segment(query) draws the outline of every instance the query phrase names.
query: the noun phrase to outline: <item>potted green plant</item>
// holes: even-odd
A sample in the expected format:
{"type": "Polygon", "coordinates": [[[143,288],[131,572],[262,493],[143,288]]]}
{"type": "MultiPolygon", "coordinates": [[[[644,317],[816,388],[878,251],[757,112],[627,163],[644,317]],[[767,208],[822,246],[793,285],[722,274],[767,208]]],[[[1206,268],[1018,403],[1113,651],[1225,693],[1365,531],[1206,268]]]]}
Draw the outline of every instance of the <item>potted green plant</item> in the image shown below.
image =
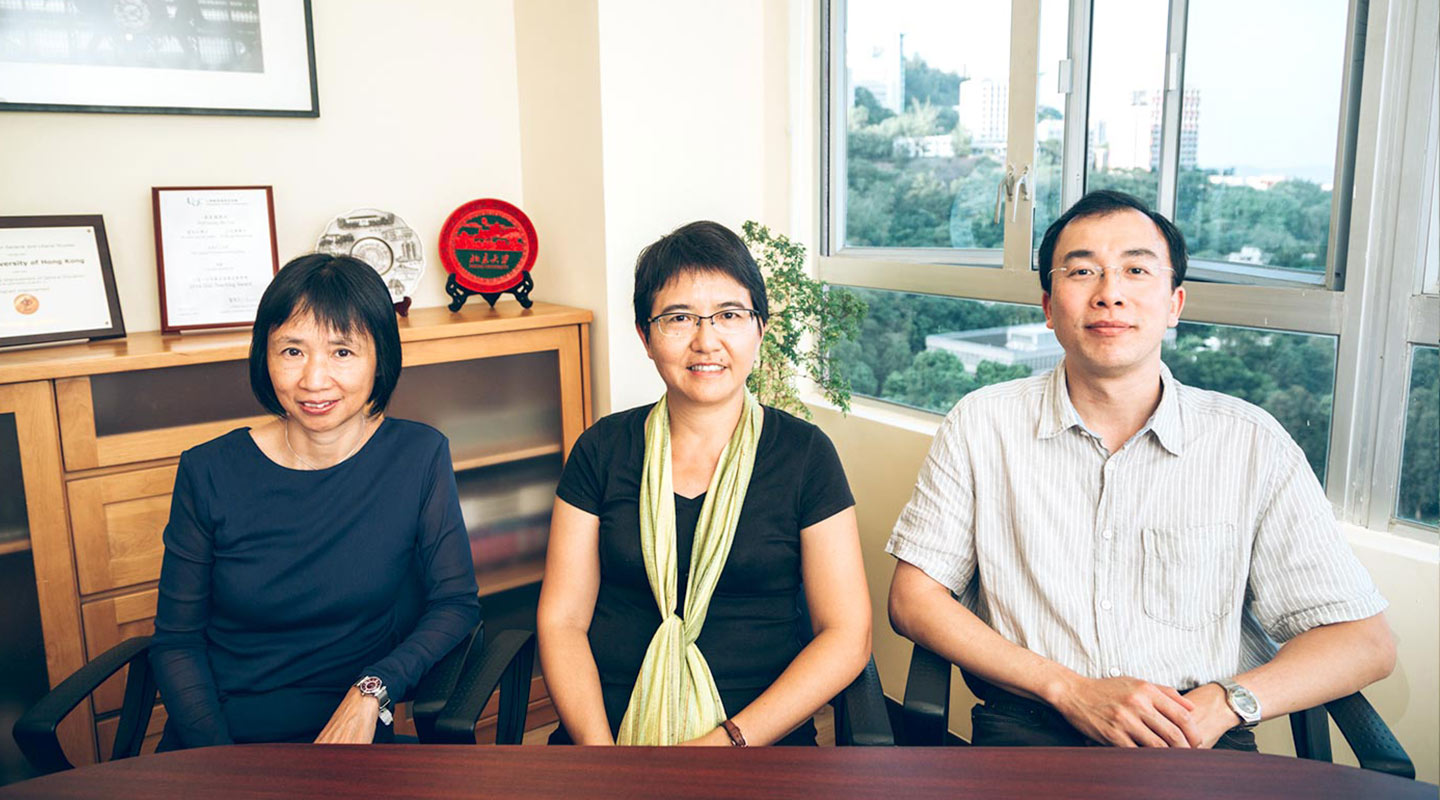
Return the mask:
{"type": "Polygon", "coordinates": [[[762,341],[759,358],[747,384],[761,402],[809,420],[813,415],[801,400],[794,380],[798,374],[810,378],[828,401],[847,413],[850,408],[851,388],[849,379],[829,366],[828,352],[842,339],[854,341],[867,310],[866,304],[852,292],[811,278],[806,269],[805,247],[753,220],[743,223],[743,239],[765,278],[771,318],[762,341]]]}

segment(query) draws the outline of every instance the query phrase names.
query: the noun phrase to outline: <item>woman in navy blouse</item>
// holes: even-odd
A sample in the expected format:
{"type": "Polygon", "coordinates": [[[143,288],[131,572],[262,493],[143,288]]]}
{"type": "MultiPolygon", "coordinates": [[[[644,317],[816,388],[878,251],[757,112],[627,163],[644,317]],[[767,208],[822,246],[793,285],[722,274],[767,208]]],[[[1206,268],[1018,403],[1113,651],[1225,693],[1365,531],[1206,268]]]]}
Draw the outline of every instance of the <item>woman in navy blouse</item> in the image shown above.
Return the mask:
{"type": "Polygon", "coordinates": [[[249,360],[252,391],[277,420],[256,429],[240,428],[185,452],[181,458],[167,527],[151,661],[169,717],[160,750],[265,740],[361,743],[390,738],[390,704],[404,699],[418,680],[477,624],[479,613],[476,584],[447,441],[438,431],[418,423],[384,417],[401,369],[399,334],[388,290],[372,268],[353,258],[314,254],[295,259],[277,274],[258,307],[249,360]]]}

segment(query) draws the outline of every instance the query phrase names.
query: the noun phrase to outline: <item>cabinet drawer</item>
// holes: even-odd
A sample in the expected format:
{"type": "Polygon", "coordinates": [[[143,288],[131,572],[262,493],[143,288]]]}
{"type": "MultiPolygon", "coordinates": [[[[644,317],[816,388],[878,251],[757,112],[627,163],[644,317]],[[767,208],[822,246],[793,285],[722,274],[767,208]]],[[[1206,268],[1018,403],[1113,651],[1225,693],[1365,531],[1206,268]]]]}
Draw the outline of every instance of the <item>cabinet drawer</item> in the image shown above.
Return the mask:
{"type": "Polygon", "coordinates": [[[85,595],[158,579],[163,555],[162,534],[168,518],[177,466],[167,466],[69,481],[67,487],[80,592],[85,595]]]}
{"type": "MultiPolygon", "coordinates": [[[[153,633],[158,591],[153,589],[82,604],[82,617],[87,654],[91,660],[127,639],[153,633]]],[[[128,668],[117,673],[100,686],[92,696],[95,714],[119,710],[123,702],[124,683],[128,668]]]]}
{"type": "MultiPolygon", "coordinates": [[[[118,730],[119,718],[115,716],[95,723],[97,744],[102,761],[110,761],[113,749],[113,744],[118,730]]],[[[167,717],[164,707],[157,703],[152,712],[140,754],[145,755],[154,753],[162,734],[167,717]]]]}
{"type": "Polygon", "coordinates": [[[168,458],[241,426],[257,427],[269,421],[251,395],[244,361],[211,364],[55,380],[55,385],[65,469],[75,471],[168,458]]]}

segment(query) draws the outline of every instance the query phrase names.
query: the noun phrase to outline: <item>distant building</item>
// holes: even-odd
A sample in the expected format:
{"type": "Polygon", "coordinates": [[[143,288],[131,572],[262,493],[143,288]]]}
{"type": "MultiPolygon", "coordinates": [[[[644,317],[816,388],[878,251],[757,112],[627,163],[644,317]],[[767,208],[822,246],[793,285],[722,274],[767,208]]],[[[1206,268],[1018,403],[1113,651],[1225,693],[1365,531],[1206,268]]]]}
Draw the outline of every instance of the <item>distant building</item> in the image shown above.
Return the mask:
{"type": "Polygon", "coordinates": [[[918,137],[898,137],[893,140],[892,148],[895,155],[913,158],[950,158],[956,156],[954,137],[949,134],[942,134],[918,137]]]}
{"type": "Polygon", "coordinates": [[[1224,260],[1228,262],[1261,265],[1267,264],[1268,260],[1264,252],[1258,247],[1247,245],[1243,245],[1240,251],[1229,253],[1224,260]]]}
{"type": "MultiPolygon", "coordinates": [[[[1053,332],[1044,322],[933,334],[926,337],[926,351],[941,351],[950,353],[958,358],[969,373],[975,373],[981,362],[988,361],[1008,366],[1017,364],[1029,367],[1033,374],[1054,368],[1063,359],[1064,351],[1053,332]]],[[[1175,331],[1172,327],[1165,335],[1164,342],[1171,343],[1175,342],[1175,331]]]]}
{"type": "MultiPolygon", "coordinates": [[[[1179,165],[1181,169],[1194,169],[1197,165],[1198,134],[1200,107],[1200,95],[1198,89],[1188,89],[1183,92],[1179,148],[1179,165]]],[[[1160,162],[1161,140],[1161,105],[1159,91],[1151,94],[1151,102],[1153,117],[1151,125],[1150,164],[1151,171],[1157,170],[1160,162]]]]}
{"type": "Polygon", "coordinates": [[[850,49],[847,53],[847,83],[849,87],[848,107],[855,107],[855,89],[862,86],[869,91],[880,105],[897,114],[902,113],[904,104],[903,35],[898,34],[891,40],[850,49]]]}
{"type": "Polygon", "coordinates": [[[1008,126],[1008,83],[988,78],[970,78],[960,83],[958,112],[959,123],[971,137],[971,146],[978,152],[1003,152],[1006,146],[1008,126]]]}
{"type": "Polygon", "coordinates": [[[1063,350],[1053,332],[1043,323],[1027,324],[934,334],[926,337],[926,350],[949,352],[961,360],[967,372],[974,373],[982,361],[989,361],[1005,365],[1022,364],[1037,372],[1052,368],[1063,358],[1063,350]]]}
{"type": "MultiPolygon", "coordinates": [[[[1158,170],[1161,154],[1163,104],[1160,92],[1137,90],[1132,92],[1130,102],[1123,112],[1108,120],[1099,120],[1089,136],[1090,166],[1094,170],[1131,169],[1158,170]]],[[[1197,165],[1200,101],[1200,90],[1187,88],[1182,97],[1179,161],[1181,169],[1194,169],[1197,165]]]]}
{"type": "Polygon", "coordinates": [[[1267,191],[1276,184],[1289,179],[1283,175],[1273,174],[1269,175],[1252,175],[1248,176],[1230,175],[1208,175],[1208,182],[1214,185],[1220,185],[1236,187],[1244,186],[1261,191],[1267,191]]]}

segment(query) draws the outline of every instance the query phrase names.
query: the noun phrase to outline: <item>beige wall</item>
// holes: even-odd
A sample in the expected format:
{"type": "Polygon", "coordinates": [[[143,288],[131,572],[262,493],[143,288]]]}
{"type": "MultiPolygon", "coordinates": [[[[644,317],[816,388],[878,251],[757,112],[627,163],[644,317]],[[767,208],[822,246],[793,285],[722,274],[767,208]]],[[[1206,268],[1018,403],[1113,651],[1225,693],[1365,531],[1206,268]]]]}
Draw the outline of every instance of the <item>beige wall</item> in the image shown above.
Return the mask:
{"type": "MultiPolygon", "coordinates": [[[[514,29],[511,0],[436,0],[400,5],[384,0],[313,0],[313,16],[321,116],[317,119],[56,113],[0,113],[0,215],[100,213],[104,216],[126,327],[131,333],[159,328],[150,186],[273,184],[280,263],[310,250],[331,217],[359,206],[375,206],[400,214],[426,241],[427,269],[414,301],[421,307],[448,303],[438,253],[438,231],[449,213],[467,200],[494,195],[523,206],[514,29]]],[[[536,268],[537,296],[561,280],[542,263],[536,268]]]]}
{"type": "Polygon", "coordinates": [[[611,334],[610,316],[604,312],[607,284],[599,58],[597,0],[525,0],[514,7],[525,211],[536,225],[542,244],[538,264],[536,297],[597,311],[591,332],[592,398],[597,416],[610,412],[611,363],[608,344],[611,334]]]}

